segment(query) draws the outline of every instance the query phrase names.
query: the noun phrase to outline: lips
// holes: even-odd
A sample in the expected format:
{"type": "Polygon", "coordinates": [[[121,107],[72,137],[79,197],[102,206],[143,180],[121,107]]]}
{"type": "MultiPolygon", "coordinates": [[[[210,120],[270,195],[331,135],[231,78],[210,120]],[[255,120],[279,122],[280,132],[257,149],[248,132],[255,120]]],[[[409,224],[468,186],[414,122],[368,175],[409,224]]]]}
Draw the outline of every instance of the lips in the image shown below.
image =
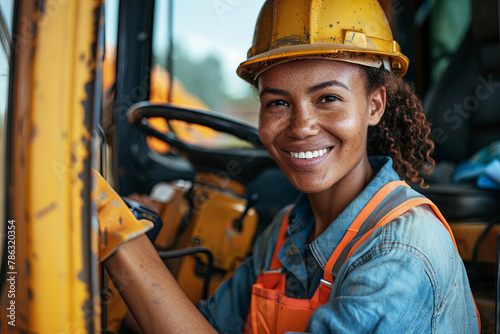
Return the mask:
{"type": "Polygon", "coordinates": [[[322,156],[332,149],[332,147],[323,148],[323,149],[307,151],[296,152],[286,151],[291,157],[299,159],[304,159],[304,160],[317,158],[322,156]]]}

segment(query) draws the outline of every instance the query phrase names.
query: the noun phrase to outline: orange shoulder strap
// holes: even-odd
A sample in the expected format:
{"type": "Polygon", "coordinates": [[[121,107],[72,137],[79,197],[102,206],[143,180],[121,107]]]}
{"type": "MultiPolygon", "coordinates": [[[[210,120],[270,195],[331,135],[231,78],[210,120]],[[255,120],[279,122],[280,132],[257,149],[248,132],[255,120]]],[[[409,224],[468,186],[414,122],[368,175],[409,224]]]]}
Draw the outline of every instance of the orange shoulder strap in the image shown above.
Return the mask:
{"type": "Polygon", "coordinates": [[[273,255],[271,264],[269,270],[281,269],[282,265],[278,258],[278,253],[285,241],[285,235],[287,230],[288,224],[288,219],[289,215],[293,208],[293,206],[286,214],[283,220],[278,236],[275,248],[273,255]]]}
{"type": "MultiPolygon", "coordinates": [[[[348,254],[347,258],[349,258],[352,254],[373,232],[377,228],[385,225],[392,221],[412,208],[424,204],[428,204],[445,227],[449,233],[450,236],[458,253],[459,253],[457,245],[453,234],[451,228],[444,217],[441,213],[437,207],[432,201],[427,198],[423,197],[419,197],[415,198],[412,198],[404,202],[392,210],[388,213],[370,230],[354,245],[348,254]]],[[[478,319],[479,332],[481,332],[481,321],[480,316],[474,296],[472,296],[478,319]]],[[[329,273],[331,277],[331,272],[329,272],[329,273]]]]}
{"type": "MultiPolygon", "coordinates": [[[[428,198],[422,197],[418,197],[416,198],[412,198],[404,202],[396,207],[388,213],[371,229],[360,238],[352,248],[348,254],[347,258],[349,258],[352,254],[367,238],[371,236],[374,230],[379,227],[384,226],[395,219],[403,214],[412,208],[420,205],[427,204],[434,206],[434,205],[428,198]]],[[[449,227],[445,220],[441,220],[445,225],[450,233],[450,235],[456,247],[456,243],[449,227]]]]}
{"type": "Polygon", "coordinates": [[[366,219],[385,198],[395,189],[400,186],[409,186],[403,181],[392,181],[385,185],[378,191],[361,211],[355,219],[342,239],[325,266],[324,273],[324,279],[333,284],[333,277],[331,272],[334,265],[344,249],[355,236],[359,230],[360,227],[366,219]]]}

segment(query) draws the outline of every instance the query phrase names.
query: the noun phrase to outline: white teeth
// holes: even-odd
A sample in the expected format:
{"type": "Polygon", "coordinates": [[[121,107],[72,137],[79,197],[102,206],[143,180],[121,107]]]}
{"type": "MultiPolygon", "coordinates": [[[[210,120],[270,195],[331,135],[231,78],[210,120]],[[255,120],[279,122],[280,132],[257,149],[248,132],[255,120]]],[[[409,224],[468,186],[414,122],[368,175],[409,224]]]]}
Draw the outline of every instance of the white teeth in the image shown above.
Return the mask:
{"type": "Polygon", "coordinates": [[[292,157],[302,159],[309,159],[319,157],[323,155],[330,150],[329,148],[325,148],[323,149],[314,151],[298,152],[288,152],[292,157]]]}

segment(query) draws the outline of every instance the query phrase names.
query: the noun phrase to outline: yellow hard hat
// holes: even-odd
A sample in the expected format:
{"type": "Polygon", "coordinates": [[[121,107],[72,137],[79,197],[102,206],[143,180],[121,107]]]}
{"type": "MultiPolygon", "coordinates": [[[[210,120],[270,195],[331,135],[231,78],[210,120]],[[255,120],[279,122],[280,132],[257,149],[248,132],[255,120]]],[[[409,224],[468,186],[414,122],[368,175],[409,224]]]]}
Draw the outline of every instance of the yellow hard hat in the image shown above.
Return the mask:
{"type": "Polygon", "coordinates": [[[382,8],[377,0],[267,0],[264,4],[258,17],[255,29],[253,45],[248,51],[247,60],[240,64],[236,73],[245,80],[253,84],[259,75],[264,71],[281,63],[298,59],[330,59],[348,62],[374,67],[383,67],[402,77],[406,73],[409,63],[408,58],[401,53],[399,44],[394,40],[388,21],[382,8]]]}

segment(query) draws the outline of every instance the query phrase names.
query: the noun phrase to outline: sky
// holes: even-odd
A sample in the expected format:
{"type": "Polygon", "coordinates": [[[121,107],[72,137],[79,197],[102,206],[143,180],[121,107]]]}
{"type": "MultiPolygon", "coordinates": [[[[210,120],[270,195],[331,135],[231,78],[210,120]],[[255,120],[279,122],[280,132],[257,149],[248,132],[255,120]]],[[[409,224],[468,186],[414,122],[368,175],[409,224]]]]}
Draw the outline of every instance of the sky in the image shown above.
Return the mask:
{"type": "MultiPolygon", "coordinates": [[[[6,55],[2,47],[0,53],[0,120],[1,124],[3,124],[5,112],[7,104],[8,84],[8,73],[9,69],[8,62],[6,55]]],[[[11,29],[12,21],[12,5],[13,1],[4,0],[0,0],[0,9],[3,16],[9,29],[11,29]]]]}
{"type": "MultiPolygon", "coordinates": [[[[224,81],[224,90],[235,98],[242,97],[250,90],[250,86],[236,75],[235,71],[240,62],[246,60],[246,54],[251,45],[255,23],[260,9],[265,0],[174,0],[174,36],[176,43],[180,44],[193,60],[201,59],[211,54],[219,58],[222,66],[224,81]]],[[[164,14],[155,19],[155,28],[154,44],[159,49],[165,49],[168,44],[167,23],[168,4],[169,0],[156,0],[155,7],[155,12],[164,14]]],[[[116,43],[117,15],[118,0],[106,0],[106,39],[116,43]]],[[[6,105],[8,70],[8,62],[2,49],[0,55],[0,117],[4,113],[6,105]]],[[[12,21],[12,6],[13,0],[0,0],[0,7],[10,29],[12,21]]]]}
{"type": "MultiPolygon", "coordinates": [[[[205,57],[210,54],[215,55],[220,59],[223,67],[225,90],[235,97],[242,96],[250,89],[248,84],[238,77],[235,73],[237,66],[246,59],[246,54],[251,45],[255,23],[260,9],[265,0],[174,0],[174,38],[177,43],[181,44],[184,50],[188,52],[191,58],[195,60],[205,57]]],[[[154,35],[154,46],[159,49],[166,49],[168,42],[168,30],[167,26],[168,0],[156,0],[155,5],[155,13],[161,14],[162,17],[156,17],[154,31],[159,32],[154,35]]],[[[116,33],[116,18],[111,15],[106,15],[108,40],[116,33]]],[[[118,0],[108,0],[105,7],[109,13],[116,11],[118,0]]]]}
{"type": "MultiPolygon", "coordinates": [[[[184,45],[194,57],[203,57],[210,53],[217,55],[221,60],[226,87],[226,92],[237,96],[243,95],[245,91],[250,89],[248,84],[238,77],[235,72],[238,65],[246,59],[247,52],[251,45],[256,20],[260,9],[264,1],[260,0],[183,0],[174,2],[176,16],[182,17],[182,20],[175,21],[174,33],[181,41],[185,41],[184,45]]],[[[159,2],[166,4],[167,0],[159,2]]]]}

